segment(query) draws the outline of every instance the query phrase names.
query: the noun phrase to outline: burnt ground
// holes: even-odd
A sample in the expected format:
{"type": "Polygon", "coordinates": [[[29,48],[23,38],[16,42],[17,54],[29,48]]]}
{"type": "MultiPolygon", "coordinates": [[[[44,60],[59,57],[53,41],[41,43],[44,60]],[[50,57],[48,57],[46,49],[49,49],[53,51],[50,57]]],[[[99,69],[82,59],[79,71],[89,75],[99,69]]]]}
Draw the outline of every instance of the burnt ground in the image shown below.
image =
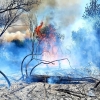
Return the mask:
{"type": "Polygon", "coordinates": [[[0,100],[100,100],[100,85],[98,85],[98,87],[94,89],[95,83],[92,83],[85,81],[79,84],[50,84],[43,82],[36,82],[28,84],[23,82],[19,82],[13,83],[11,87],[9,88],[8,88],[4,86],[0,88],[0,100]]]}

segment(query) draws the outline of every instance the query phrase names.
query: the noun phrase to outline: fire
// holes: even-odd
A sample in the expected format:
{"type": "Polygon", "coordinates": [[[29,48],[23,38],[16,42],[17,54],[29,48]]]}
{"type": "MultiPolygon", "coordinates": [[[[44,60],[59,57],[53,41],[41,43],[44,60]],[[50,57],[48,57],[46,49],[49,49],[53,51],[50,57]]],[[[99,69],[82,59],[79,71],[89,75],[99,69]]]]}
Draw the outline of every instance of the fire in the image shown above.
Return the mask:
{"type": "Polygon", "coordinates": [[[43,22],[41,22],[41,24],[35,28],[36,35],[41,39],[43,39],[43,38],[45,35],[41,33],[41,30],[43,26],[43,22]]]}
{"type": "MultiPolygon", "coordinates": [[[[38,37],[40,41],[40,45],[42,45],[41,48],[42,46],[43,57],[42,55],[42,60],[51,61],[55,61],[53,60],[61,59],[59,58],[64,56],[60,55],[62,54],[58,52],[61,51],[59,49],[59,42],[56,40],[59,39],[56,33],[56,30],[53,25],[44,26],[43,28],[43,22],[41,22],[41,24],[35,28],[35,32],[38,37]]],[[[48,64],[48,66],[57,67],[59,66],[59,62],[55,62],[54,64],[48,64]]],[[[64,64],[66,62],[65,60],[64,64]]]]}
{"type": "MultiPolygon", "coordinates": [[[[41,39],[45,38],[46,37],[46,33],[43,34],[41,31],[43,28],[43,24],[45,23],[41,22],[41,24],[35,28],[35,32],[37,36],[41,39]]],[[[52,39],[56,36],[54,36],[55,29],[51,27],[53,26],[50,25],[48,26],[50,31],[49,38],[52,39]]]]}
{"type": "MultiPolygon", "coordinates": [[[[58,58],[57,51],[58,47],[57,49],[57,46],[55,46],[56,38],[55,34],[54,36],[55,29],[53,29],[51,25],[46,26],[48,27],[48,30],[43,33],[40,31],[44,28],[43,25],[45,23],[41,22],[41,24],[35,28],[35,32],[39,39],[42,41],[43,45],[43,54],[42,59],[45,60],[52,61],[58,58]],[[49,33],[46,32],[50,31],[49,32],[49,33]]],[[[50,66],[54,66],[59,64],[55,63],[54,65],[50,64],[48,65],[50,66]]]]}

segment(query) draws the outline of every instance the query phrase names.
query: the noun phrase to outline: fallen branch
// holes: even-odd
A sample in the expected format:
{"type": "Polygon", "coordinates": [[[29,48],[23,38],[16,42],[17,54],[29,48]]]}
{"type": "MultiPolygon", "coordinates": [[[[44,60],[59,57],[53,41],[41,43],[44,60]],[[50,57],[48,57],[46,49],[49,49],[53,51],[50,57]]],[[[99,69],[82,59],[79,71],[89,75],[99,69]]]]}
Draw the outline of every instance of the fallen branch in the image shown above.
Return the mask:
{"type": "Polygon", "coordinates": [[[41,62],[36,65],[31,69],[30,74],[31,75],[33,70],[39,65],[42,64],[48,64],[59,61],[64,60],[66,60],[67,59],[69,63],[70,66],[70,63],[68,59],[69,58],[63,58],[65,59],[61,59],[52,61],[41,62]]]}

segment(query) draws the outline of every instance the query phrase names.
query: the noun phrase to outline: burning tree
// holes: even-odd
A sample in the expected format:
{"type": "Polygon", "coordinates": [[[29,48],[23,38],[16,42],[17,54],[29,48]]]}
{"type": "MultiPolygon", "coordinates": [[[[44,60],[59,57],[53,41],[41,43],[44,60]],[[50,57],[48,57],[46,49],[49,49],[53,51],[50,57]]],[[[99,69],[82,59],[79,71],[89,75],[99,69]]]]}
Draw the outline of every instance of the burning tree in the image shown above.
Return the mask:
{"type": "Polygon", "coordinates": [[[55,63],[60,61],[63,60],[67,60],[69,63],[70,66],[70,63],[68,59],[66,58],[62,59],[58,59],[57,56],[58,55],[54,53],[57,53],[58,44],[60,44],[61,40],[64,36],[56,32],[57,31],[54,26],[55,25],[49,24],[45,26],[45,25],[42,21],[39,26],[38,24],[37,26],[37,19],[35,15],[35,20],[33,19],[34,17],[34,15],[30,16],[32,17],[28,16],[29,18],[29,27],[31,35],[30,34],[31,44],[32,42],[31,48],[31,52],[30,54],[25,56],[21,64],[21,68],[22,76],[24,76],[23,73],[23,68],[24,62],[27,57],[31,56],[31,57],[30,61],[26,64],[25,69],[26,73],[26,77],[28,77],[29,78],[32,74],[33,70],[38,66],[42,64],[50,65],[49,64],[55,65],[55,63]],[[38,63],[34,66],[33,67],[30,72],[30,75],[28,75],[28,70],[29,64],[34,60],[38,61],[38,63]],[[38,58],[38,56],[43,56],[40,58],[38,58]]]}

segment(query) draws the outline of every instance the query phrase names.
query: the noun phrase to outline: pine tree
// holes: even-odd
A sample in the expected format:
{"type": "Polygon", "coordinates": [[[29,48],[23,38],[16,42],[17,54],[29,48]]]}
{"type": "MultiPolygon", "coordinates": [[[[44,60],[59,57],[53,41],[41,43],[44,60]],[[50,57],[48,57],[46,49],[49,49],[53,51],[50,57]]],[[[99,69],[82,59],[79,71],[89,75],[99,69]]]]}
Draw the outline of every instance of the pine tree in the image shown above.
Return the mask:
{"type": "Polygon", "coordinates": [[[100,16],[100,4],[98,4],[98,0],[91,0],[89,6],[88,5],[85,7],[85,11],[83,15],[84,18],[90,18],[88,17],[94,18],[98,16],[99,18],[100,16]]]}

